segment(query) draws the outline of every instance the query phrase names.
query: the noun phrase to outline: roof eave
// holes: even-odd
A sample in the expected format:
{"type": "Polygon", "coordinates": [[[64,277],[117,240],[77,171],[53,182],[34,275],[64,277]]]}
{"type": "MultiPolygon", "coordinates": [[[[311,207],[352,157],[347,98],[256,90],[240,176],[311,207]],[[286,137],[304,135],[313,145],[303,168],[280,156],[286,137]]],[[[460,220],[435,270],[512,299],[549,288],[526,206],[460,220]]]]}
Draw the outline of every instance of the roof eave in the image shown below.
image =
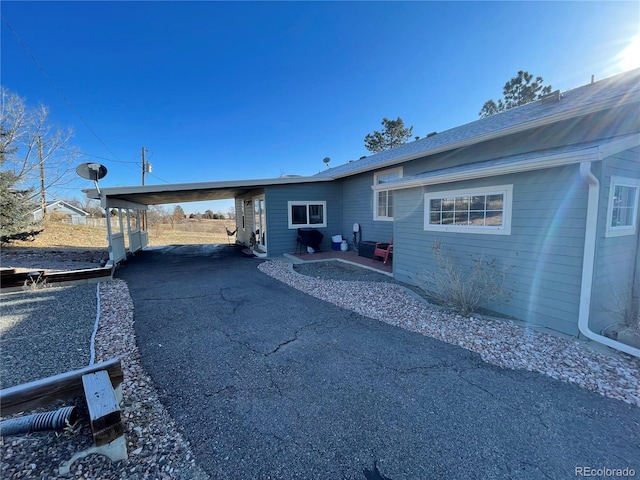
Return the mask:
{"type": "MultiPolygon", "coordinates": [[[[620,96],[606,99],[599,102],[579,107],[565,112],[561,112],[536,119],[531,121],[510,126],[492,132],[479,135],[455,142],[450,143],[431,149],[409,155],[388,160],[372,166],[371,165],[340,174],[333,175],[333,178],[341,178],[371,171],[397,164],[429,156],[499,138],[505,136],[515,134],[527,130],[544,126],[548,124],[571,119],[576,117],[593,113],[615,106],[620,106],[620,96]]],[[[622,104],[632,103],[638,100],[624,101],[622,104]]]]}
{"type": "Polygon", "coordinates": [[[387,184],[372,186],[372,190],[376,191],[385,190],[396,190],[426,186],[495,176],[504,175],[557,167],[588,161],[596,161],[601,159],[601,153],[597,146],[574,154],[560,154],[549,156],[543,159],[535,158],[511,164],[476,168],[458,172],[452,172],[425,178],[421,178],[404,181],[400,181],[397,185],[387,184]]]}

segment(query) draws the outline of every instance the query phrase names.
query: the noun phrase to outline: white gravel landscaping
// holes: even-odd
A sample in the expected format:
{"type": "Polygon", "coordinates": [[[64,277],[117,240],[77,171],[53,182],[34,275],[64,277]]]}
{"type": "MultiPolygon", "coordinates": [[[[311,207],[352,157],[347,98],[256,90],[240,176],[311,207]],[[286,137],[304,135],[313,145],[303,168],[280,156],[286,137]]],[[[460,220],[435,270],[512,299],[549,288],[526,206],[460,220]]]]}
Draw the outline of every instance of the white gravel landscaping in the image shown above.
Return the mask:
{"type": "Polygon", "coordinates": [[[372,318],[452,344],[465,348],[479,354],[484,361],[509,369],[520,369],[542,373],[556,379],[573,383],[588,390],[635,405],[640,407],[640,360],[625,354],[607,355],[596,351],[583,342],[550,335],[519,326],[511,322],[472,317],[462,317],[436,308],[403,287],[392,283],[329,280],[302,275],[295,272],[290,264],[280,261],[267,261],[258,266],[262,272],[312,296],[372,318]]]}

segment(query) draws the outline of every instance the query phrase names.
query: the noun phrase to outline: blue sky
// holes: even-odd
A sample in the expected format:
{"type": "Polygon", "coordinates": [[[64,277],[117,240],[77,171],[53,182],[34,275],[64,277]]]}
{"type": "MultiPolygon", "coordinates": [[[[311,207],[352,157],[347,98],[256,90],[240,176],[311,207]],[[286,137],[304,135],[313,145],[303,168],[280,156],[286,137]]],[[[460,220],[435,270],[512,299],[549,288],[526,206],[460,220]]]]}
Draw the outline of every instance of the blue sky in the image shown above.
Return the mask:
{"type": "MultiPolygon", "coordinates": [[[[142,145],[154,171],[146,177],[146,184],[177,183],[275,177],[285,174],[311,175],[325,168],[322,159],[330,156],[332,167],[367,154],[363,140],[366,134],[381,128],[381,119],[402,117],[418,136],[475,121],[485,100],[501,98],[503,84],[522,69],[543,77],[546,84],[565,90],[633,68],[620,62],[622,54],[640,34],[640,2],[75,2],[2,2],[1,84],[26,99],[28,105],[47,104],[52,123],[75,131],[71,144],[86,154],[77,163],[98,160],[110,170],[101,186],[140,185],[142,145]]],[[[186,212],[228,210],[231,202],[182,205],[186,212]]],[[[80,189],[92,186],[79,178],[66,190],[66,197],[81,197],[80,189]]]]}

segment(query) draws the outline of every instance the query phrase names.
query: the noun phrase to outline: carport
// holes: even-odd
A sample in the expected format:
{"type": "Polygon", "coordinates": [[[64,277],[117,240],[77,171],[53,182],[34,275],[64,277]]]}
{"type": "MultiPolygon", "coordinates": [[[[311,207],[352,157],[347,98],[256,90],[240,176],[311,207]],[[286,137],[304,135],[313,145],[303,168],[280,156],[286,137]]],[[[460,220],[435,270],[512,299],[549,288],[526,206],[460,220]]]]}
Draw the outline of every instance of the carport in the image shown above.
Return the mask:
{"type": "Polygon", "coordinates": [[[264,199],[266,194],[267,187],[277,185],[299,184],[334,180],[328,176],[323,178],[294,176],[284,176],[275,178],[193,183],[95,188],[83,190],[87,198],[100,200],[101,206],[108,212],[115,209],[117,213],[114,218],[107,214],[107,227],[109,258],[115,265],[126,258],[125,231],[131,253],[144,249],[148,244],[148,231],[145,219],[149,205],[157,205],[198,201],[235,199],[236,225],[238,229],[238,242],[251,248],[261,256],[267,256],[267,218],[264,199]],[[256,234],[256,225],[264,224],[260,229],[261,235],[256,234]]]}

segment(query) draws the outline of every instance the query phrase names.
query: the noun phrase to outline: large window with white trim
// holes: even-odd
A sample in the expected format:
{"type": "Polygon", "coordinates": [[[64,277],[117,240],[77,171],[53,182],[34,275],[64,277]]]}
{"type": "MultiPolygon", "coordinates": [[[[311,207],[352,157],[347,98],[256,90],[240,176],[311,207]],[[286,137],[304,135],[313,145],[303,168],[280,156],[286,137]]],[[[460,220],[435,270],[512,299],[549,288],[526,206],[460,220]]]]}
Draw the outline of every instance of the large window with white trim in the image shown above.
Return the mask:
{"type": "Polygon", "coordinates": [[[635,234],[638,214],[638,200],[640,188],[640,179],[636,179],[621,177],[611,177],[609,196],[607,222],[607,229],[606,236],[610,237],[614,236],[631,235],[635,234]]]}
{"type": "MultiPolygon", "coordinates": [[[[374,220],[387,220],[392,221],[394,216],[393,205],[393,190],[382,190],[374,192],[374,220]]],[[[403,168],[398,168],[381,171],[374,174],[374,185],[381,185],[388,182],[402,178],[403,174],[403,168]]]]}
{"type": "Polygon", "coordinates": [[[289,228],[320,227],[326,227],[326,201],[288,201],[288,218],[289,228]]]}
{"type": "Polygon", "coordinates": [[[453,232],[510,235],[511,231],[512,197],[513,185],[502,185],[493,187],[484,187],[472,189],[433,192],[425,194],[425,207],[424,230],[453,232]]]}

